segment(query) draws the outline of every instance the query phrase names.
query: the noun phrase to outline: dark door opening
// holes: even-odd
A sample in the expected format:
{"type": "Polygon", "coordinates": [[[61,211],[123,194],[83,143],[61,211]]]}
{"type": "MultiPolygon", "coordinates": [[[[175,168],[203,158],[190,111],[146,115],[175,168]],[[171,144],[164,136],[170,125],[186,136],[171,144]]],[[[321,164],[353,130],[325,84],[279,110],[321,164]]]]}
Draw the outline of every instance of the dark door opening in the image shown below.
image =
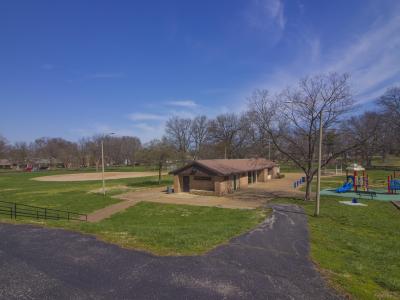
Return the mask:
{"type": "Polygon", "coordinates": [[[189,192],[190,190],[190,177],[188,176],[183,176],[183,192],[189,192]]]}
{"type": "Polygon", "coordinates": [[[234,190],[237,190],[237,184],[236,179],[237,181],[237,176],[235,175],[233,175],[233,182],[234,190]]]}

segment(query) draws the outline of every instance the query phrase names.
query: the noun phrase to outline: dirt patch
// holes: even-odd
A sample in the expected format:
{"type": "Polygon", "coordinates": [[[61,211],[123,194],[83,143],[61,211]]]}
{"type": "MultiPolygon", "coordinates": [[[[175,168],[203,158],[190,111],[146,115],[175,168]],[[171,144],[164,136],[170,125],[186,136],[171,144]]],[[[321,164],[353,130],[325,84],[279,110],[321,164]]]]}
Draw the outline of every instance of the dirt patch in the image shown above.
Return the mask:
{"type": "Polygon", "coordinates": [[[302,173],[288,173],[285,178],[279,179],[274,179],[265,183],[260,182],[251,185],[246,189],[239,190],[231,194],[223,196],[203,195],[199,195],[188,193],[175,193],[169,194],[165,193],[165,187],[157,188],[151,188],[144,190],[131,191],[118,195],[113,197],[124,201],[117,203],[94,212],[88,215],[88,221],[95,222],[105,219],[115,213],[126,209],[142,201],[172,204],[178,204],[200,206],[208,206],[235,209],[254,209],[265,206],[270,200],[279,197],[303,197],[305,193],[293,188],[293,182],[301,177],[302,173]]]}
{"type": "MultiPolygon", "coordinates": [[[[134,189],[129,187],[125,185],[115,185],[113,186],[107,186],[106,188],[106,192],[122,191],[121,192],[121,193],[129,191],[134,189]]],[[[94,189],[89,191],[88,193],[103,193],[103,189],[101,186],[100,188],[94,189]]]]}
{"type": "MultiPolygon", "coordinates": [[[[102,176],[101,171],[97,173],[82,173],[68,174],[54,175],[37,177],[32,179],[33,180],[41,181],[62,182],[85,181],[91,181],[102,180],[102,176]]],[[[107,180],[127,178],[132,178],[145,177],[154,176],[158,175],[158,172],[105,172],[105,179],[107,180]]]]}

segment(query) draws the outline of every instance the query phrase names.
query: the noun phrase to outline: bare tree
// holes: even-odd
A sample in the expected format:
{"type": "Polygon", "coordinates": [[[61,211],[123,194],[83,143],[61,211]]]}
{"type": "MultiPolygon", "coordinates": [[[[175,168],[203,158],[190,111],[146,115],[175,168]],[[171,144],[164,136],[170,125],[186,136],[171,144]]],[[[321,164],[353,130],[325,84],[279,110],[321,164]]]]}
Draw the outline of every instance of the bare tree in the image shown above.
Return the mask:
{"type": "Polygon", "coordinates": [[[214,143],[218,145],[219,143],[223,148],[225,158],[231,158],[235,157],[238,151],[237,150],[242,146],[245,139],[246,135],[242,134],[242,130],[245,124],[243,117],[239,117],[232,113],[227,114],[223,114],[218,116],[213,120],[211,122],[209,131],[214,143]]]}
{"type": "Polygon", "coordinates": [[[11,148],[9,156],[13,161],[13,162],[19,166],[22,165],[26,164],[30,156],[32,151],[30,146],[25,142],[16,142],[11,148]]]}
{"type": "MultiPolygon", "coordinates": [[[[352,99],[349,84],[349,78],[347,74],[339,75],[335,73],[330,74],[308,77],[301,80],[296,88],[288,88],[274,98],[270,97],[266,90],[256,90],[250,99],[250,111],[253,119],[259,131],[267,134],[276,148],[280,152],[296,165],[304,171],[306,179],[306,189],[305,200],[311,200],[311,183],[318,170],[316,162],[319,126],[322,126],[325,132],[338,126],[339,122],[345,113],[349,111],[352,105],[352,99]],[[320,125],[321,112],[324,116],[320,125]]],[[[337,148],[322,159],[322,168],[334,159],[350,149],[357,147],[363,140],[355,140],[350,143],[337,148]]],[[[335,137],[334,131],[331,138],[335,137]]]]}
{"type": "Polygon", "coordinates": [[[171,144],[175,145],[179,153],[181,161],[184,161],[185,159],[191,144],[191,123],[192,123],[191,119],[181,118],[175,116],[169,119],[166,124],[166,135],[171,144]]]}
{"type": "Polygon", "coordinates": [[[198,116],[193,119],[191,123],[191,134],[193,142],[193,158],[196,159],[200,157],[203,149],[203,147],[209,136],[209,121],[208,121],[206,116],[202,115],[204,116],[198,116]]]}
{"type": "Polygon", "coordinates": [[[359,153],[362,159],[365,163],[367,168],[372,166],[372,159],[374,154],[379,153],[380,147],[383,144],[382,137],[384,137],[382,130],[382,122],[381,115],[375,112],[366,112],[361,115],[357,116],[352,116],[349,121],[344,123],[342,129],[345,133],[342,143],[347,144],[352,144],[354,139],[359,145],[355,150],[359,153]]]}
{"type": "Polygon", "coordinates": [[[87,145],[87,149],[89,154],[90,160],[92,161],[96,168],[96,171],[99,171],[99,169],[101,161],[101,141],[103,138],[103,136],[99,135],[94,135],[89,141],[87,145]]]}
{"type": "Polygon", "coordinates": [[[132,165],[134,168],[137,159],[138,153],[142,146],[141,145],[140,139],[136,137],[125,136],[120,139],[121,143],[121,155],[123,159],[123,163],[128,165],[132,165]]]}
{"type": "Polygon", "coordinates": [[[160,140],[156,139],[151,141],[147,144],[145,146],[143,155],[143,159],[149,163],[155,163],[158,167],[158,183],[161,184],[162,174],[162,170],[166,164],[168,159],[172,157],[174,152],[174,148],[168,140],[164,137],[160,140]]]}
{"type": "Polygon", "coordinates": [[[8,142],[1,134],[0,136],[0,158],[6,157],[8,153],[9,148],[8,146],[8,142]]]}
{"type": "Polygon", "coordinates": [[[47,138],[43,137],[35,140],[32,146],[33,146],[34,154],[36,158],[44,158],[49,160],[49,165],[56,166],[58,161],[63,164],[65,168],[69,168],[73,166],[79,166],[78,152],[78,148],[76,143],[71,142],[61,138],[47,138]]]}
{"type": "Polygon", "coordinates": [[[385,116],[386,117],[390,119],[390,122],[398,128],[400,128],[400,87],[393,87],[391,88],[390,88],[382,95],[378,101],[378,103],[383,109],[385,116]]]}

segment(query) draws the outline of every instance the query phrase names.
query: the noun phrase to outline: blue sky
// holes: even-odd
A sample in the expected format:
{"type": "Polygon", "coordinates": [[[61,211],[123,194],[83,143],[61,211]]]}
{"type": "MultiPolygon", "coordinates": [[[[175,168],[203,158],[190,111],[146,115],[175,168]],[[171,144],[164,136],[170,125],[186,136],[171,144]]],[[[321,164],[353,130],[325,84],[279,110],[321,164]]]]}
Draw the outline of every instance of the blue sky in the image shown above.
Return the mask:
{"type": "Polygon", "coordinates": [[[202,1],[20,1],[0,1],[0,98],[1,104],[0,133],[10,141],[30,141],[40,136],[61,137],[73,140],[96,133],[115,132],[121,135],[135,135],[146,141],[162,135],[165,120],[172,115],[191,116],[205,114],[211,117],[221,113],[243,111],[246,106],[246,99],[255,88],[265,88],[274,93],[306,75],[332,71],[351,73],[353,91],[356,101],[368,104],[390,86],[400,84],[400,1],[372,1],[236,0],[202,1]]]}

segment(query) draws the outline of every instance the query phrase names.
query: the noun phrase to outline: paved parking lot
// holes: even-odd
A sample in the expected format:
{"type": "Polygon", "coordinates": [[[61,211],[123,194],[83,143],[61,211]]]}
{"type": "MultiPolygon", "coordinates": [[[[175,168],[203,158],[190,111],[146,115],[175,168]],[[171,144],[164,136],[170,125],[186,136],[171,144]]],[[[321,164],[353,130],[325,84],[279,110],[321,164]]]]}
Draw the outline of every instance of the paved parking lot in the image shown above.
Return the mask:
{"type": "Polygon", "coordinates": [[[231,240],[229,244],[221,246],[203,256],[183,257],[160,257],[138,251],[123,249],[117,246],[99,241],[92,236],[59,229],[53,229],[24,225],[0,224],[0,299],[7,299],[246,299],[338,299],[337,295],[327,286],[308,258],[309,251],[306,217],[298,207],[275,205],[273,215],[251,232],[231,240]]]}

